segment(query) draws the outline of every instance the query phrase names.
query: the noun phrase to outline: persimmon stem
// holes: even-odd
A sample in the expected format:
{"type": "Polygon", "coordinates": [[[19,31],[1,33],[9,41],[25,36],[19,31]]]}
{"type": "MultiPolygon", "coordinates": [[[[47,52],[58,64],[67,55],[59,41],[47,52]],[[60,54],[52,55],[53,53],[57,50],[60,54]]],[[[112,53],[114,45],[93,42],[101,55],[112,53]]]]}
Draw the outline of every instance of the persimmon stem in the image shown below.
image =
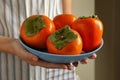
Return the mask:
{"type": "Polygon", "coordinates": [[[65,39],[65,36],[63,35],[61,36],[60,37],[61,40],[65,39]]]}

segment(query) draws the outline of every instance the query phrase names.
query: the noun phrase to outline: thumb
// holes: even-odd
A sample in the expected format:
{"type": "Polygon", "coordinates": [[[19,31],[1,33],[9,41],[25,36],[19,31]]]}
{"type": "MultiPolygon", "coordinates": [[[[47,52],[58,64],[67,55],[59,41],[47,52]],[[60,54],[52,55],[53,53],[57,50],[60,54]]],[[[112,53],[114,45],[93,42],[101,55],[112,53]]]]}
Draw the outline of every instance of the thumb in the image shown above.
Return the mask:
{"type": "Polygon", "coordinates": [[[27,52],[27,58],[32,61],[37,62],[39,59],[37,56],[31,53],[27,52]]]}
{"type": "Polygon", "coordinates": [[[37,62],[38,61],[38,57],[34,55],[32,58],[32,61],[37,62]]]}

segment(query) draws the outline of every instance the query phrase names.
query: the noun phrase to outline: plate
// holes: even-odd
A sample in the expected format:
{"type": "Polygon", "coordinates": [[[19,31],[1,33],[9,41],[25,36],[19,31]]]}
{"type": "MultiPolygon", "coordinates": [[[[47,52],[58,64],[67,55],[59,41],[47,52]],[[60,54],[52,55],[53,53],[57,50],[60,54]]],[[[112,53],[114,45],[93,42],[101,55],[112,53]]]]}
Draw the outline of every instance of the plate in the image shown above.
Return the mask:
{"type": "Polygon", "coordinates": [[[30,52],[35,55],[39,57],[39,58],[44,60],[48,62],[57,63],[70,63],[79,61],[85,58],[91,57],[90,56],[98,51],[102,48],[102,47],[104,43],[102,38],[102,40],[101,44],[98,48],[93,51],[86,53],[84,53],[84,52],[79,55],[59,55],[48,53],[47,50],[41,51],[36,50],[32,48],[31,48],[25,44],[23,43],[21,39],[19,39],[20,42],[23,47],[30,52]]]}

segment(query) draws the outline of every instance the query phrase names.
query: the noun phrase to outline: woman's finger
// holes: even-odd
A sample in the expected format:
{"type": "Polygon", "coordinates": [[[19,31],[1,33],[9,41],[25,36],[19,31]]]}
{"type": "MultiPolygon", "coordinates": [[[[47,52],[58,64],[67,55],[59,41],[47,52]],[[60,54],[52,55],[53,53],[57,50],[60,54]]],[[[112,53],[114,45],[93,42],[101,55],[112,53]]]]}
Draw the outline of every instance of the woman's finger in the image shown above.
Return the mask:
{"type": "Polygon", "coordinates": [[[87,64],[88,63],[88,59],[86,58],[87,59],[82,59],[80,62],[83,64],[87,64]]]}
{"type": "Polygon", "coordinates": [[[90,59],[94,59],[98,57],[96,56],[98,55],[94,54],[93,55],[88,58],[90,59]]]}
{"type": "Polygon", "coordinates": [[[78,67],[78,62],[73,62],[75,63],[71,63],[76,67],[78,67]]]}

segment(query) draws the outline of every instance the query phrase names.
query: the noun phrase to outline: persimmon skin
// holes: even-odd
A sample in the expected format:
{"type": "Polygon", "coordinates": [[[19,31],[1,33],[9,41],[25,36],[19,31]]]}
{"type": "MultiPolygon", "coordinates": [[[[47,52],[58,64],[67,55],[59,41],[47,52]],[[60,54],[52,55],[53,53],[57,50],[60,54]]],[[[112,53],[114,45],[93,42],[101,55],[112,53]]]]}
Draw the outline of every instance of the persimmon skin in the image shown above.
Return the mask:
{"type": "Polygon", "coordinates": [[[72,29],[76,30],[81,36],[83,41],[83,51],[88,52],[92,51],[98,47],[100,46],[102,40],[103,30],[103,24],[101,20],[97,18],[86,18],[80,19],[80,18],[76,20],[75,20],[73,24],[71,25],[72,29]]]}
{"type": "Polygon", "coordinates": [[[71,26],[72,23],[76,20],[76,16],[75,16],[72,14],[61,14],[56,16],[55,16],[53,20],[54,23],[56,27],[56,30],[60,29],[67,25],[70,26],[71,26]]]}
{"type": "Polygon", "coordinates": [[[32,36],[27,36],[25,32],[25,30],[24,21],[21,27],[20,34],[20,36],[23,42],[29,46],[35,49],[41,50],[39,49],[45,49],[46,47],[46,41],[49,35],[53,33],[55,30],[55,26],[53,22],[52,23],[52,19],[51,21],[47,16],[43,15],[33,15],[28,18],[32,17],[41,16],[42,16],[43,20],[44,19],[46,26],[45,24],[45,28],[41,29],[38,33],[32,36]]]}
{"type": "Polygon", "coordinates": [[[73,41],[68,43],[65,47],[60,50],[56,48],[56,47],[49,39],[48,37],[47,41],[47,46],[48,52],[52,54],[63,55],[80,55],[82,51],[82,46],[83,46],[81,37],[80,37],[79,33],[74,30],[71,30],[76,34],[77,34],[78,37],[73,41]]]}

